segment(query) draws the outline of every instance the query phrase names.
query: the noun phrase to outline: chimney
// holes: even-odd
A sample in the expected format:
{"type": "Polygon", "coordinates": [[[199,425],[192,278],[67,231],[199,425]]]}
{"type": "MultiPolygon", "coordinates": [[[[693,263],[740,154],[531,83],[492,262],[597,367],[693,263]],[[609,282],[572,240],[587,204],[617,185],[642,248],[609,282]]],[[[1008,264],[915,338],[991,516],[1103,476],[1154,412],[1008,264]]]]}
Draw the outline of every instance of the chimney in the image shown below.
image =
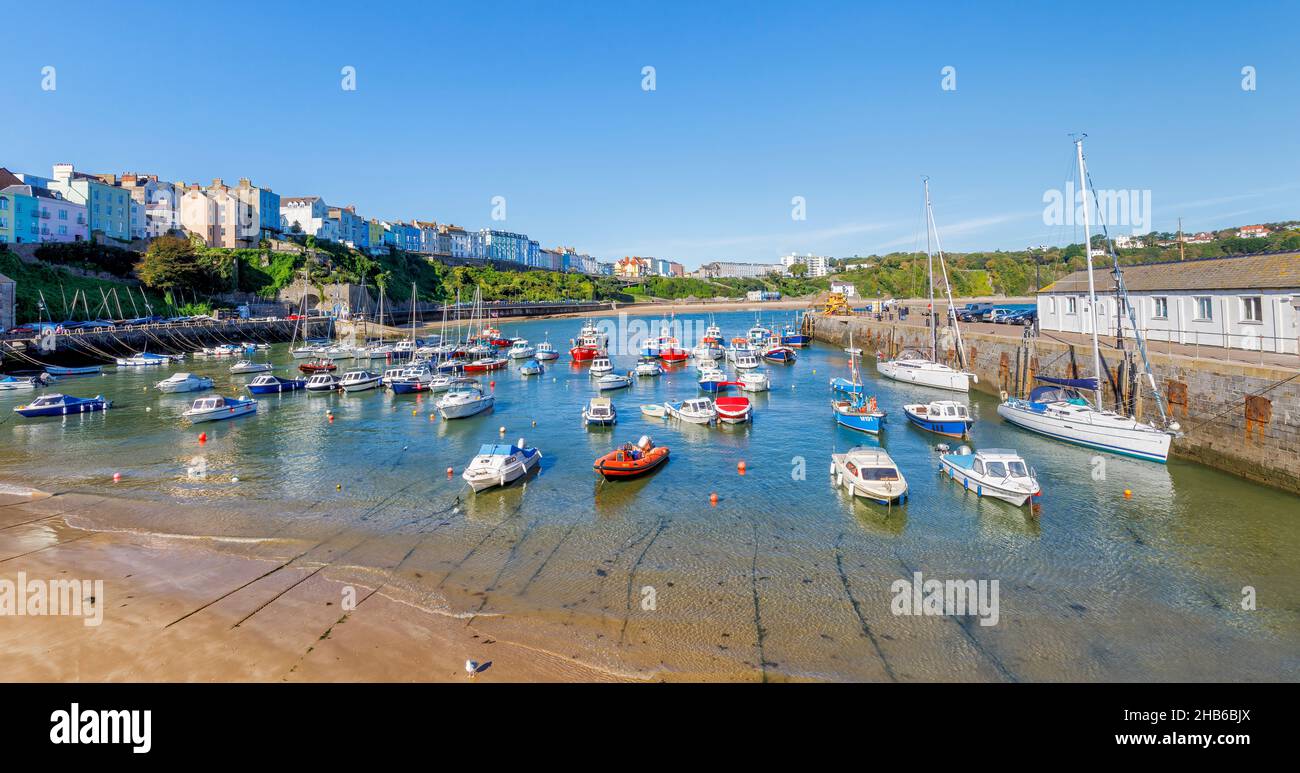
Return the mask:
{"type": "Polygon", "coordinates": [[[248,189],[252,187],[251,182],[249,178],[240,178],[239,183],[239,187],[242,189],[248,189]]]}
{"type": "Polygon", "coordinates": [[[211,187],[214,188],[223,188],[224,184],[222,178],[214,178],[211,187]]]}
{"type": "Polygon", "coordinates": [[[53,175],[54,179],[62,181],[67,181],[71,179],[74,173],[74,165],[69,163],[53,164],[53,175]]]}

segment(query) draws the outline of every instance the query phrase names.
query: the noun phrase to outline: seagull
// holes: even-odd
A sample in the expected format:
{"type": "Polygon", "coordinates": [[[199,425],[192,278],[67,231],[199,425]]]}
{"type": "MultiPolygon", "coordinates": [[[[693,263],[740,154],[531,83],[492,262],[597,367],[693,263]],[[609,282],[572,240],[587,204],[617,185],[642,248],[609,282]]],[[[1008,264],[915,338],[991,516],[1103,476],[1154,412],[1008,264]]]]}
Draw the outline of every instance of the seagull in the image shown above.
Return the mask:
{"type": "Polygon", "coordinates": [[[465,668],[468,677],[472,679],[477,672],[479,665],[475,660],[467,660],[465,663],[465,668]]]}

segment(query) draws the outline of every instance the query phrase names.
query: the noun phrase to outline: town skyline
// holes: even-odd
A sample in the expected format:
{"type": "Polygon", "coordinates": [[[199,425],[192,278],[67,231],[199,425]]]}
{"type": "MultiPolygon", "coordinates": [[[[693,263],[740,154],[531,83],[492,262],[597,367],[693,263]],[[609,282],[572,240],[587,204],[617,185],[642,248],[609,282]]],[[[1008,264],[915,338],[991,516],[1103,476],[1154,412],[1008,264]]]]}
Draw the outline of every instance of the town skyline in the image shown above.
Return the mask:
{"type": "MultiPolygon", "coordinates": [[[[1146,15],[1166,33],[1134,48],[1137,32],[1116,31],[1098,39],[1088,69],[1064,57],[1047,57],[1040,72],[970,44],[966,32],[989,30],[976,11],[949,11],[931,25],[932,44],[923,53],[878,31],[913,28],[921,19],[901,10],[865,12],[846,6],[812,20],[776,7],[762,21],[742,22],[715,10],[678,7],[648,20],[610,8],[588,13],[512,6],[512,16],[548,44],[549,57],[508,49],[482,61],[462,56],[490,22],[486,9],[450,9],[435,16],[413,6],[384,17],[438,25],[438,61],[364,39],[337,50],[290,39],[258,54],[261,69],[238,64],[255,45],[233,25],[216,21],[200,33],[145,11],[85,10],[70,26],[107,35],[170,34],[178,46],[202,44],[228,55],[188,59],[182,68],[142,68],[148,84],[124,87],[77,47],[56,52],[20,38],[0,56],[7,73],[2,96],[40,132],[13,121],[0,128],[1,162],[13,171],[48,175],[51,164],[68,162],[87,172],[155,174],[174,183],[250,178],[284,198],[319,196],[329,204],[388,220],[424,220],[527,234],[547,247],[570,246],[608,262],[633,254],[679,261],[691,270],[711,261],[770,263],[791,252],[840,257],[925,249],[920,179],[929,173],[939,234],[948,251],[994,250],[1082,241],[1077,225],[1046,224],[1044,195],[1065,185],[1070,130],[1087,130],[1094,180],[1103,188],[1147,192],[1146,230],[1195,232],[1295,218],[1298,143],[1293,132],[1242,131],[1252,120],[1275,121],[1300,103],[1295,61],[1278,24],[1248,31],[1146,15]],[[187,92],[252,72],[260,88],[238,90],[237,110],[216,110],[184,98],[187,92]],[[99,125],[66,120],[72,114],[104,115],[147,96],[151,120],[99,125]],[[1191,62],[1169,62],[1170,49],[1214,47],[1191,62]],[[1019,115],[1016,96],[1030,90],[1039,101],[1034,115],[1019,115]],[[1161,87],[1159,101],[1142,94],[1113,89],[1123,83],[1161,87]],[[275,108],[295,95],[309,106],[302,112],[275,108]],[[786,46],[802,51],[801,57],[772,57],[786,46]],[[1171,107],[1195,95],[1195,110],[1171,107]],[[636,29],[636,46],[617,46],[636,29]],[[866,56],[855,32],[874,45],[866,56]]],[[[1035,51],[1047,51],[1039,37],[1064,21],[1059,13],[1035,9],[1005,29],[1035,51]]],[[[288,12],[265,10],[266,24],[290,26],[288,12]]],[[[18,7],[18,22],[36,10],[18,7]]]]}

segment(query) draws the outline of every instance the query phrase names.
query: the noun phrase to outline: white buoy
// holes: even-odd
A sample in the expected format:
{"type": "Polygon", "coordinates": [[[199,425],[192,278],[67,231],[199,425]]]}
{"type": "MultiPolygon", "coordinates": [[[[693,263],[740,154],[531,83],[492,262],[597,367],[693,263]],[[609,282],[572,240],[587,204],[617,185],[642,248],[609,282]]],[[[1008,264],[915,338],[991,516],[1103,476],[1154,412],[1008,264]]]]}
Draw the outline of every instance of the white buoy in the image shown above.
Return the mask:
{"type": "Polygon", "coordinates": [[[235,476],[232,477],[232,482],[237,483],[240,481],[239,477],[235,476]]]}
{"type": "Polygon", "coordinates": [[[479,665],[475,660],[467,660],[465,663],[465,669],[469,678],[473,678],[477,672],[479,665]]]}

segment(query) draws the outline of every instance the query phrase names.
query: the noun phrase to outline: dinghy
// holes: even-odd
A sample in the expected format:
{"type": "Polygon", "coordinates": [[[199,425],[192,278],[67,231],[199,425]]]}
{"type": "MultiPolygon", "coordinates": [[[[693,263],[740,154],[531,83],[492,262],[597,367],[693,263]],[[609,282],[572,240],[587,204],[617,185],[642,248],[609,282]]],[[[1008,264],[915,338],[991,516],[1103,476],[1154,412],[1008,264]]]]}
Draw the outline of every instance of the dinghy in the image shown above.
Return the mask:
{"type": "Polygon", "coordinates": [[[743,423],[752,420],[752,406],[748,398],[739,396],[726,396],[716,398],[714,405],[717,417],[720,422],[732,424],[743,423]]]}
{"type": "Polygon", "coordinates": [[[337,370],[337,365],[331,361],[318,359],[310,362],[298,365],[300,371],[305,374],[326,373],[331,373],[337,370]]]}
{"type": "Polygon", "coordinates": [[[887,452],[880,448],[866,447],[856,447],[845,453],[832,455],[830,474],[836,486],[843,488],[852,495],[888,505],[894,502],[906,503],[908,487],[903,475],[887,452]]]}
{"type": "Polygon", "coordinates": [[[607,480],[626,480],[647,474],[659,468],[669,457],[669,447],[656,447],[648,436],[642,436],[637,443],[625,443],[619,448],[596,459],[593,465],[594,470],[599,473],[607,480]]]}
{"type": "Polygon", "coordinates": [[[538,359],[529,359],[520,366],[519,371],[520,375],[528,376],[537,375],[541,375],[544,371],[544,367],[538,359]]]}
{"type": "Polygon", "coordinates": [[[102,373],[102,366],[95,366],[73,367],[51,366],[46,367],[45,372],[52,376],[61,377],[94,375],[102,373]]]}
{"type": "Polygon", "coordinates": [[[663,418],[667,415],[665,407],[660,404],[648,404],[640,406],[640,410],[643,415],[653,418],[663,418]]]}
{"type": "Polygon", "coordinates": [[[941,471],[979,496],[991,496],[1020,506],[1042,494],[1034,472],[1015,450],[1003,449],[983,449],[972,453],[970,447],[962,445],[955,453],[940,455],[941,471]]]}
{"type": "Polygon", "coordinates": [[[483,444],[478,453],[462,473],[462,477],[476,493],[497,486],[504,486],[526,475],[537,466],[542,455],[538,449],[525,446],[522,437],[516,445],[494,444],[483,444]]]}

